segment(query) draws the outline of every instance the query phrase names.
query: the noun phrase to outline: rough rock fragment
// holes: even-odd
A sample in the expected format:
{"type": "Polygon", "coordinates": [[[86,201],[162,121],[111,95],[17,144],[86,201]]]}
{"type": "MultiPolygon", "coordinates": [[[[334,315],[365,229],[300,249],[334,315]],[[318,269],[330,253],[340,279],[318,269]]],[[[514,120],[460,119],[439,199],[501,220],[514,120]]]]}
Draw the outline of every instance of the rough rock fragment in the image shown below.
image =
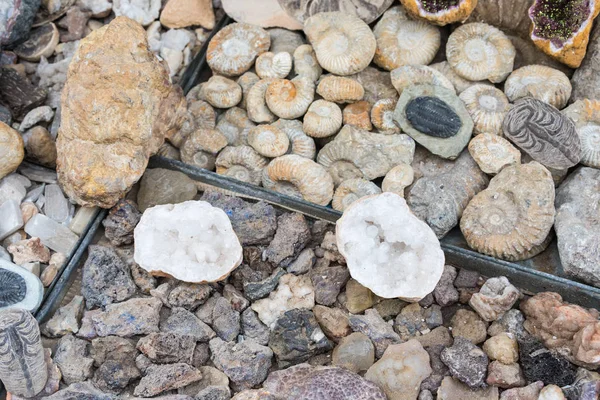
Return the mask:
{"type": "Polygon", "coordinates": [[[575,379],[575,367],[555,351],[547,349],[542,343],[531,337],[519,341],[519,353],[520,363],[525,379],[530,382],[541,381],[547,384],[555,384],[561,386],[572,384],[575,379]]]}
{"type": "Polygon", "coordinates": [[[368,370],[373,364],[375,360],[375,352],[374,347],[370,339],[366,335],[356,332],[344,337],[343,337],[333,351],[332,356],[332,365],[342,367],[356,373],[368,370]]]}
{"type": "Polygon", "coordinates": [[[9,126],[2,122],[0,122],[0,179],[12,172],[15,171],[22,161],[24,157],[24,143],[20,134],[9,126]]]}
{"type": "Polygon", "coordinates": [[[137,344],[137,349],[147,356],[152,361],[160,364],[164,364],[182,362],[191,364],[196,341],[194,337],[171,332],[152,333],[139,340],[137,344]]]}
{"type": "Polygon", "coordinates": [[[391,325],[383,320],[376,310],[370,309],[365,311],[365,315],[351,315],[349,320],[350,326],[353,331],[363,333],[371,339],[376,349],[376,357],[381,358],[389,345],[399,343],[402,341],[399,335],[395,332],[391,325]]]}
{"type": "Polygon", "coordinates": [[[483,349],[491,360],[497,360],[505,364],[512,364],[518,362],[518,346],[517,341],[513,334],[507,333],[500,333],[497,335],[492,337],[484,342],[483,349]]]}
{"type": "Polygon", "coordinates": [[[228,300],[220,296],[217,300],[213,310],[213,314],[212,327],[220,338],[227,342],[235,340],[240,332],[240,316],[239,312],[235,311],[228,300]]]}
{"type": "Polygon", "coordinates": [[[313,269],[310,274],[315,293],[315,303],[329,306],[334,303],[341,289],[349,279],[350,275],[347,268],[343,266],[333,266],[329,267],[322,267],[313,269]]]}
{"type": "Polygon", "coordinates": [[[458,399],[481,400],[498,400],[498,387],[490,386],[484,389],[473,389],[453,378],[448,376],[444,378],[437,394],[437,400],[454,400],[458,399]]]}
{"type": "Polygon", "coordinates": [[[59,337],[69,333],[77,334],[79,330],[79,321],[82,316],[84,308],[84,301],[82,296],[75,296],[68,304],[58,309],[51,319],[43,326],[43,334],[52,337],[59,337]]]}
{"type": "Polygon", "coordinates": [[[310,231],[306,219],[302,214],[296,213],[286,213],[277,218],[277,231],[273,239],[265,251],[266,258],[273,263],[285,266],[289,264],[304,248],[310,239],[310,231]]]}
{"type": "Polygon", "coordinates": [[[215,18],[212,1],[208,0],[193,1],[185,0],[169,0],[160,15],[160,23],[169,28],[183,28],[195,25],[199,25],[208,30],[213,29],[215,22],[215,18]]]}
{"type": "Polygon", "coordinates": [[[500,397],[500,400],[538,400],[539,392],[545,384],[541,381],[536,381],[527,386],[522,387],[518,388],[514,388],[503,391],[500,397]]]}
{"type": "Polygon", "coordinates": [[[126,337],[148,334],[159,331],[159,313],[163,303],[159,300],[154,298],[135,298],[121,303],[107,305],[104,312],[92,315],[91,318],[98,336],[103,336],[116,335],[126,337]]]}
{"type": "Polygon", "coordinates": [[[349,324],[349,318],[347,314],[338,308],[330,308],[320,305],[316,305],[312,310],[319,324],[327,336],[334,341],[337,341],[351,334],[352,331],[349,324]]]}
{"type": "Polygon", "coordinates": [[[490,322],[499,319],[506,311],[510,310],[516,301],[521,297],[521,293],[515,286],[510,283],[506,277],[495,277],[487,280],[478,293],[475,293],[470,299],[469,304],[484,320],[490,322]]]}
{"type": "Polygon", "coordinates": [[[166,391],[186,386],[201,379],[202,375],[199,370],[184,363],[174,363],[176,364],[156,365],[152,365],[147,368],[144,376],[134,390],[134,396],[151,397],[166,391]]]}
{"type": "Polygon", "coordinates": [[[470,341],[460,336],[455,338],[453,346],[443,350],[441,354],[441,359],[449,368],[453,376],[473,388],[481,387],[485,387],[485,381],[488,364],[488,356],[479,348],[470,341]]]}
{"type": "Polygon", "coordinates": [[[573,87],[573,91],[571,101],[587,99],[600,99],[600,77],[599,73],[600,69],[598,62],[600,55],[600,28],[596,24],[592,31],[586,55],[579,68],[576,69],[571,81],[573,87]]]}
{"type": "Polygon", "coordinates": [[[58,366],[61,371],[63,381],[68,384],[84,381],[92,376],[94,359],[89,357],[88,342],[77,338],[69,333],[61,338],[56,349],[54,357],[54,361],[58,366]]]}
{"type": "Polygon", "coordinates": [[[105,393],[98,389],[90,382],[81,382],[79,383],[74,383],[50,396],[45,397],[46,400],[65,400],[93,398],[95,400],[116,400],[116,396],[105,393]]]}
{"type": "Polygon", "coordinates": [[[498,361],[492,361],[488,367],[488,373],[486,381],[487,384],[499,387],[504,389],[508,389],[516,387],[520,387],[526,384],[526,382],[522,374],[521,369],[518,363],[509,364],[505,364],[498,361]]]}
{"type": "Polygon", "coordinates": [[[250,308],[247,308],[241,315],[241,332],[245,337],[254,339],[258,344],[266,346],[268,343],[270,335],[270,331],[268,327],[261,322],[258,318],[257,313],[250,308]]]}
{"type": "Polygon", "coordinates": [[[487,336],[487,323],[480,318],[475,312],[465,309],[459,309],[452,318],[451,322],[452,334],[455,338],[460,336],[467,339],[473,343],[478,344],[484,342],[487,336]]]}
{"type": "Polygon", "coordinates": [[[206,324],[195,316],[192,312],[180,307],[172,308],[171,313],[165,322],[161,323],[161,331],[174,333],[180,335],[186,335],[192,337],[195,341],[202,342],[207,342],[216,336],[215,332],[206,324]]]}
{"type": "Polygon", "coordinates": [[[197,189],[194,181],[182,172],[169,170],[160,168],[146,170],[141,180],[140,186],[137,197],[137,202],[142,213],[147,209],[156,205],[169,204],[177,204],[189,200],[193,200],[197,193],[197,189]]]}

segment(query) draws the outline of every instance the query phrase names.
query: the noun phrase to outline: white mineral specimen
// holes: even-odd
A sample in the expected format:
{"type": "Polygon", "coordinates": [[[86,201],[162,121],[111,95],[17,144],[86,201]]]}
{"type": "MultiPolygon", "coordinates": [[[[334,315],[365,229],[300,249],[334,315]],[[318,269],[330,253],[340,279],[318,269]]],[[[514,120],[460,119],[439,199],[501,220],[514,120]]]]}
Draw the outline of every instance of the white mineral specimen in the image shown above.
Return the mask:
{"type": "Polygon", "coordinates": [[[113,0],[113,10],[116,16],[125,16],[139,23],[144,26],[150,25],[154,20],[158,19],[161,6],[161,0],[113,0]]]}
{"type": "Polygon", "coordinates": [[[221,281],[242,262],[242,247],[225,212],[203,201],[187,201],[182,203],[161,205],[149,208],[144,213],[134,231],[135,250],[134,259],[143,269],[157,276],[171,276],[182,281],[196,283],[221,281]]]}
{"type": "Polygon", "coordinates": [[[388,192],[378,195],[370,196],[360,199],[347,208],[336,226],[336,233],[338,250],[346,259],[351,276],[379,296],[385,298],[400,298],[407,301],[419,301],[433,290],[440,279],[443,271],[445,258],[438,239],[430,227],[411,213],[404,199],[395,193],[388,192]]]}

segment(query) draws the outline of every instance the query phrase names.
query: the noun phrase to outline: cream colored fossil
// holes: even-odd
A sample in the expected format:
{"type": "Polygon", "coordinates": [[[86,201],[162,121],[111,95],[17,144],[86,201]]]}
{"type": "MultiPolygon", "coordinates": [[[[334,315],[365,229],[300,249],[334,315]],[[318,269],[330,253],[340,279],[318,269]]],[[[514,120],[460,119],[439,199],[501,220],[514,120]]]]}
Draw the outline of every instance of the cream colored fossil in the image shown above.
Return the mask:
{"type": "Polygon", "coordinates": [[[280,119],[271,125],[279,129],[287,135],[290,142],[290,146],[288,149],[288,153],[298,155],[313,160],[316,154],[316,147],[314,139],[310,137],[304,132],[302,122],[295,120],[280,119]]]}
{"type": "Polygon", "coordinates": [[[200,94],[201,98],[206,101],[214,107],[219,108],[231,108],[238,104],[242,98],[242,89],[235,81],[221,76],[217,75],[213,76],[206,82],[201,85],[200,94]]]}
{"type": "Polygon", "coordinates": [[[201,100],[196,100],[194,101],[188,102],[187,110],[184,121],[180,129],[167,137],[168,141],[172,143],[176,147],[180,148],[192,132],[198,129],[209,128],[215,128],[216,114],[212,106],[208,102],[201,100]]]}
{"type": "Polygon", "coordinates": [[[181,160],[180,151],[178,148],[172,145],[168,142],[164,142],[161,146],[157,152],[157,155],[159,155],[163,157],[172,159],[180,161],[181,160]]]}
{"type": "Polygon", "coordinates": [[[306,44],[298,47],[293,54],[294,62],[294,71],[299,76],[303,76],[315,82],[319,79],[322,73],[322,69],[318,62],[315,52],[311,45],[306,44]]]}
{"type": "Polygon", "coordinates": [[[508,165],[517,164],[521,164],[521,152],[516,148],[507,140],[494,134],[486,133],[482,133],[471,140],[468,146],[469,152],[478,165],[481,170],[486,173],[492,175],[499,173],[502,169],[508,165]]]}
{"type": "Polygon", "coordinates": [[[266,103],[271,112],[280,118],[291,119],[302,117],[306,112],[311,103],[313,102],[315,90],[314,83],[310,79],[303,77],[298,77],[291,80],[279,79],[274,80],[268,87],[265,96],[266,103]]]}
{"type": "Polygon", "coordinates": [[[248,144],[260,154],[266,157],[273,158],[286,154],[290,143],[288,136],[283,132],[277,128],[271,125],[260,125],[250,129],[248,136],[248,144]]]}
{"type": "Polygon", "coordinates": [[[466,79],[474,81],[487,79],[495,84],[504,81],[513,69],[516,50],[506,35],[501,31],[493,26],[482,23],[470,23],[458,27],[449,37],[446,48],[446,54],[449,64],[457,74],[466,79]]]}
{"type": "Polygon", "coordinates": [[[364,96],[364,88],[359,82],[351,78],[329,75],[322,77],[317,87],[317,93],[326,100],[338,103],[351,103],[362,100],[364,96]]]}
{"type": "Polygon", "coordinates": [[[404,65],[428,65],[434,58],[441,44],[441,35],[438,28],[423,21],[415,20],[407,14],[402,6],[395,6],[386,11],[373,30],[377,43],[377,49],[373,60],[375,64],[389,71],[404,65]]]}
{"type": "Polygon", "coordinates": [[[382,191],[395,193],[404,198],[405,196],[405,189],[413,183],[414,177],[414,172],[412,167],[408,164],[404,163],[400,163],[400,164],[391,169],[385,176],[382,183],[382,191]]]}
{"type": "Polygon", "coordinates": [[[227,145],[227,138],[220,132],[216,129],[199,129],[191,133],[187,139],[181,149],[181,158],[183,162],[207,169],[213,170],[215,165],[216,154],[227,145]]]}
{"type": "Polygon", "coordinates": [[[412,65],[408,65],[397,68],[391,71],[391,80],[392,84],[400,96],[404,90],[412,86],[425,84],[444,87],[450,90],[455,91],[454,85],[440,72],[428,66],[412,65]]]}
{"type": "Polygon", "coordinates": [[[360,102],[353,103],[346,106],[343,111],[343,125],[352,125],[364,130],[369,131],[373,128],[370,115],[371,109],[372,107],[370,102],[364,101],[358,101],[360,102]]]}
{"type": "Polygon", "coordinates": [[[337,133],[342,127],[343,116],[340,107],[335,103],[324,100],[317,100],[311,104],[303,120],[303,128],[307,135],[318,138],[331,136],[337,133]]]}
{"type": "Polygon", "coordinates": [[[332,206],[335,210],[344,211],[350,204],[363,197],[371,195],[380,194],[381,190],[377,185],[370,181],[360,178],[344,180],[335,190],[332,201],[332,206]]]}
{"type": "Polygon", "coordinates": [[[368,25],[357,17],[341,12],[325,12],[314,15],[304,22],[304,31],[313,47],[320,65],[326,70],[337,75],[350,75],[365,69],[370,63],[376,51],[376,39],[368,25]]]}
{"type": "Polygon", "coordinates": [[[262,180],[262,172],[268,163],[268,159],[262,156],[249,146],[244,145],[240,146],[227,146],[220,152],[216,159],[216,173],[231,177],[241,181],[251,183],[256,185],[260,185],[262,180]]]}
{"type": "Polygon", "coordinates": [[[565,109],[563,113],[572,119],[575,124],[576,130],[581,142],[581,164],[591,167],[600,168],[600,100],[590,100],[586,99],[577,101],[565,109]]]}
{"type": "Polygon", "coordinates": [[[554,203],[555,193],[554,184],[550,172],[538,162],[531,162],[527,164],[507,166],[490,181],[489,187],[475,196],[464,211],[460,224],[461,230],[469,246],[481,253],[509,261],[517,261],[530,258],[542,252],[550,242],[555,213],[554,203]]]}
{"type": "Polygon", "coordinates": [[[465,79],[456,73],[451,67],[447,61],[443,61],[435,64],[431,64],[430,67],[442,73],[453,85],[458,95],[465,90],[474,85],[479,84],[491,85],[490,81],[472,81],[465,79]]]}
{"type": "Polygon", "coordinates": [[[505,94],[494,86],[477,84],[463,91],[459,96],[465,105],[474,123],[473,131],[474,135],[488,133],[498,135],[502,135],[502,123],[510,107],[510,104],[505,94]]]}
{"type": "Polygon", "coordinates": [[[265,30],[256,26],[244,23],[234,23],[223,27],[210,41],[207,50],[207,62],[210,67],[215,73],[227,76],[239,76],[250,69],[259,55],[268,51],[271,43],[269,33],[265,30]]]}
{"type": "Polygon", "coordinates": [[[275,53],[267,52],[258,56],[255,65],[256,74],[262,79],[269,78],[277,78],[282,79],[288,76],[292,68],[292,56],[286,52],[275,53]]]}
{"type": "Polygon", "coordinates": [[[267,105],[265,97],[268,86],[276,80],[273,78],[269,78],[267,79],[263,79],[255,83],[249,90],[246,102],[246,106],[249,119],[257,123],[269,123],[274,122],[277,118],[271,111],[267,105]]]}
{"type": "Polygon", "coordinates": [[[332,200],[334,187],[332,179],[325,168],[311,160],[297,155],[289,154],[273,159],[263,171],[263,176],[262,181],[265,188],[273,190],[292,197],[302,198],[307,201],[322,205],[327,205],[332,200]]]}
{"type": "Polygon", "coordinates": [[[400,128],[394,123],[393,116],[397,101],[396,99],[382,99],[373,105],[371,112],[371,120],[373,124],[381,133],[388,134],[400,133],[400,128]]]}
{"type": "Polygon", "coordinates": [[[242,91],[242,99],[238,105],[241,109],[246,109],[247,98],[250,90],[260,79],[254,72],[247,71],[236,80],[236,83],[241,86],[242,91]]]}
{"type": "Polygon", "coordinates": [[[564,108],[571,96],[572,88],[569,78],[562,72],[553,68],[540,65],[530,65],[518,69],[511,73],[505,83],[504,90],[509,100],[513,102],[525,97],[532,97],[549,104],[559,109],[564,108]]]}
{"type": "Polygon", "coordinates": [[[216,127],[226,138],[229,145],[233,145],[234,146],[247,144],[247,138],[249,130],[256,126],[248,117],[247,113],[242,108],[234,107],[229,109],[224,113],[220,115],[216,127]]]}

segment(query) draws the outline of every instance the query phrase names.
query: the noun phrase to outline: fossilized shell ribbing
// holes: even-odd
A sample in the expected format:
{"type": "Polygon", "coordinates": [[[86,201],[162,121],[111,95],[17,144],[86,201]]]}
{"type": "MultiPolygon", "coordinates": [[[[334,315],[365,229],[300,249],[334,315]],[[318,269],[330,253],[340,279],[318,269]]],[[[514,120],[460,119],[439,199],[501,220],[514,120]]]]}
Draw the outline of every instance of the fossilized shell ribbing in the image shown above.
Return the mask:
{"type": "Polygon", "coordinates": [[[397,103],[397,99],[382,99],[373,105],[371,112],[371,121],[374,126],[383,133],[389,134],[400,133],[400,128],[393,122],[393,113],[397,103]]]}
{"type": "Polygon", "coordinates": [[[290,143],[287,135],[277,128],[271,125],[260,125],[251,129],[248,134],[248,144],[261,155],[272,158],[286,154],[290,143]]]}
{"type": "Polygon", "coordinates": [[[260,155],[253,149],[249,146],[226,146],[219,154],[216,159],[216,173],[228,176],[239,180],[257,185],[260,185],[262,180],[262,171],[268,163],[268,159],[260,155]]]}
{"type": "Polygon", "coordinates": [[[343,120],[342,112],[337,104],[324,100],[317,100],[311,104],[303,120],[303,129],[309,136],[318,138],[327,137],[336,134],[341,128],[343,120]]]}
{"type": "Polygon", "coordinates": [[[509,141],[497,135],[487,133],[483,133],[474,138],[469,142],[468,149],[470,154],[477,163],[482,171],[488,174],[495,175],[504,167],[511,164],[521,164],[521,152],[513,146],[509,141]]]}
{"type": "Polygon", "coordinates": [[[215,155],[227,145],[227,139],[222,133],[215,129],[200,129],[193,132],[187,139],[181,149],[181,158],[183,162],[190,164],[199,166],[203,168],[212,169],[214,168],[215,155]]]}
{"type": "Polygon", "coordinates": [[[266,78],[277,78],[282,79],[288,76],[292,68],[292,58],[290,54],[286,52],[281,52],[276,54],[271,52],[266,52],[257,57],[255,65],[255,69],[258,76],[263,79],[266,78]]]}
{"type": "Polygon", "coordinates": [[[288,153],[298,155],[309,159],[314,160],[316,153],[316,146],[313,138],[309,137],[303,130],[302,122],[295,120],[280,119],[271,125],[286,133],[290,141],[290,146],[288,149],[288,153]]]}
{"type": "Polygon", "coordinates": [[[591,167],[600,168],[600,100],[590,100],[586,99],[577,101],[562,111],[565,115],[572,119],[575,124],[576,130],[581,142],[581,164],[591,167]]]}
{"type": "Polygon", "coordinates": [[[374,32],[377,42],[377,49],[373,60],[375,64],[389,71],[404,65],[428,65],[434,58],[441,44],[441,35],[438,28],[422,21],[417,21],[408,17],[402,6],[396,6],[388,10],[374,28],[374,32]]]}
{"type": "Polygon", "coordinates": [[[442,86],[450,90],[455,91],[453,84],[440,72],[428,66],[422,66],[408,65],[397,68],[391,72],[391,80],[393,85],[399,94],[400,96],[406,88],[416,85],[427,84],[437,86],[442,86]]]}
{"type": "Polygon", "coordinates": [[[304,25],[304,31],[313,47],[320,65],[326,70],[337,75],[350,75],[365,69],[370,63],[376,51],[376,40],[369,26],[357,17],[341,12],[329,12],[318,14],[309,18],[304,25]]]}
{"type": "Polygon", "coordinates": [[[194,100],[196,101],[189,102],[185,119],[180,129],[169,136],[167,138],[175,147],[180,148],[192,132],[198,129],[207,128],[215,128],[216,114],[213,108],[208,102],[201,100],[194,100]]]}
{"type": "Polygon", "coordinates": [[[503,131],[506,137],[529,155],[535,160],[548,167],[559,169],[565,169],[575,165],[581,160],[581,144],[575,125],[571,119],[565,116],[552,106],[536,99],[526,98],[517,101],[505,117],[503,124],[503,131]]]}
{"type": "Polygon", "coordinates": [[[385,176],[382,182],[382,191],[387,192],[392,192],[397,194],[402,197],[406,196],[404,192],[406,187],[410,186],[413,182],[414,178],[414,173],[413,169],[409,164],[401,163],[390,170],[385,176]]]}
{"type": "Polygon", "coordinates": [[[247,137],[249,130],[256,126],[248,117],[247,113],[242,109],[237,107],[233,107],[220,116],[216,127],[227,139],[228,144],[236,146],[241,145],[247,145],[247,137]]]}
{"type": "Polygon", "coordinates": [[[260,79],[255,73],[248,71],[239,77],[236,81],[240,86],[242,90],[242,99],[237,106],[245,110],[246,108],[247,97],[250,90],[260,79]]]}
{"type": "Polygon", "coordinates": [[[459,96],[465,105],[474,123],[473,133],[476,135],[484,133],[491,133],[497,135],[502,135],[502,123],[506,114],[510,107],[509,101],[503,92],[493,86],[477,84],[463,91],[459,96]]]}
{"type": "Polygon", "coordinates": [[[364,88],[358,81],[348,78],[329,75],[322,78],[317,87],[317,93],[326,100],[338,103],[349,103],[359,101],[364,97],[364,88]]]}
{"type": "Polygon", "coordinates": [[[248,116],[253,122],[260,123],[269,123],[274,122],[277,118],[270,110],[266,103],[265,96],[269,85],[276,80],[273,78],[267,78],[259,81],[252,86],[248,93],[246,105],[248,116]]]}
{"type": "Polygon", "coordinates": [[[332,201],[332,207],[339,211],[343,211],[353,202],[363,197],[370,195],[380,194],[381,190],[377,185],[367,180],[358,178],[343,181],[336,189],[332,201]]]}
{"type": "Polygon", "coordinates": [[[468,21],[471,22],[483,22],[496,27],[504,31],[508,31],[515,32],[524,37],[528,36],[531,23],[528,14],[528,10],[532,2],[531,0],[478,0],[475,8],[468,21]]]}
{"type": "Polygon", "coordinates": [[[303,116],[312,102],[313,102],[315,89],[314,84],[310,79],[303,77],[297,77],[290,81],[283,79],[277,79],[268,86],[265,96],[266,103],[272,113],[281,118],[290,119],[298,118],[303,116]]]}
{"type": "Polygon", "coordinates": [[[525,97],[532,97],[549,104],[559,109],[565,107],[568,101],[571,96],[572,88],[569,78],[562,72],[553,68],[540,65],[530,65],[514,71],[507,79],[505,83],[504,90],[508,99],[512,102],[525,97]]]}
{"type": "Polygon", "coordinates": [[[299,76],[303,76],[315,82],[319,79],[322,73],[322,69],[318,62],[316,55],[311,45],[305,44],[307,45],[302,45],[297,48],[294,53],[294,67],[295,73],[299,76]]]}
{"type": "Polygon", "coordinates": [[[555,214],[554,203],[555,193],[553,180],[548,170],[535,161],[527,164],[510,166],[505,168],[491,180],[489,187],[474,197],[464,211],[460,225],[462,231],[469,246],[478,252],[509,261],[517,261],[530,258],[540,253],[547,245],[555,214]]]}
{"type": "Polygon", "coordinates": [[[322,205],[327,205],[331,200],[333,196],[333,182],[331,177],[328,173],[322,166],[307,158],[295,155],[285,155],[272,160],[263,172],[263,186],[269,189],[274,190],[289,195],[302,198],[307,201],[322,205]]]}
{"type": "Polygon", "coordinates": [[[202,98],[213,106],[219,108],[230,108],[238,104],[242,98],[242,88],[235,82],[227,78],[220,76],[212,76],[209,80],[202,85],[200,91],[200,95],[202,98]]]}
{"type": "Polygon", "coordinates": [[[370,117],[371,105],[368,101],[361,101],[353,103],[346,106],[343,111],[343,125],[352,125],[364,130],[369,131],[373,128],[370,117]]]}
{"type": "Polygon", "coordinates": [[[471,23],[460,26],[450,35],[446,48],[447,61],[456,73],[466,79],[474,81],[487,79],[495,83],[502,82],[512,72],[516,51],[510,40],[499,30],[493,26],[481,23],[471,23]]]}
{"type": "Polygon", "coordinates": [[[465,79],[456,73],[451,67],[447,61],[429,65],[432,68],[443,74],[453,85],[458,95],[470,87],[477,84],[484,84],[491,85],[490,81],[472,81],[465,79]]]}

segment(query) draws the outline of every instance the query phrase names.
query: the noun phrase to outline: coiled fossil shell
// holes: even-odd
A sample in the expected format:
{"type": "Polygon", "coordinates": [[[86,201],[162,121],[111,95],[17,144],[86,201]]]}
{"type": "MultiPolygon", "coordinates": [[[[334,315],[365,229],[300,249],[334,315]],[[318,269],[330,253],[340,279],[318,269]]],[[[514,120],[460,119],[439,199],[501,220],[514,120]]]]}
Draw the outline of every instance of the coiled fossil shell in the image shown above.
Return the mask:
{"type": "Polygon", "coordinates": [[[365,69],[370,63],[376,51],[376,40],[369,26],[355,16],[341,12],[325,12],[313,16],[306,20],[304,26],[304,31],[313,47],[320,65],[326,70],[337,75],[350,75],[365,69]]]}
{"type": "Polygon", "coordinates": [[[180,148],[192,132],[198,129],[207,128],[215,128],[216,114],[213,108],[208,102],[201,100],[195,100],[188,103],[187,111],[183,123],[178,131],[171,132],[173,133],[166,138],[176,147],[180,148]]]}
{"type": "Polygon", "coordinates": [[[268,51],[271,43],[269,33],[265,30],[256,26],[244,23],[233,23],[220,30],[210,41],[207,50],[207,61],[209,66],[215,73],[226,76],[237,76],[242,74],[250,69],[254,63],[255,59],[261,54],[268,51]]]}
{"type": "Polygon", "coordinates": [[[502,91],[490,85],[482,85],[478,84],[470,87],[461,93],[459,97],[465,105],[474,123],[473,133],[476,135],[484,133],[489,133],[497,135],[502,135],[502,123],[510,107],[509,101],[502,91]]]}
{"type": "Polygon", "coordinates": [[[332,178],[322,166],[307,158],[291,154],[293,155],[286,155],[273,159],[263,171],[263,176],[262,181],[265,188],[294,197],[302,198],[307,201],[322,205],[327,205],[331,201],[334,188],[332,178]]]}
{"type": "Polygon", "coordinates": [[[369,24],[377,19],[384,11],[388,9],[394,0],[298,0],[279,0],[281,7],[291,16],[302,23],[312,16],[319,13],[340,11],[357,17],[369,24]]]}
{"type": "Polygon", "coordinates": [[[333,196],[332,205],[335,210],[343,211],[353,202],[363,197],[371,195],[380,194],[381,190],[378,186],[371,182],[360,178],[353,178],[355,179],[344,180],[337,188],[333,196]]]}
{"type": "Polygon", "coordinates": [[[472,199],[463,213],[460,225],[463,234],[469,246],[481,253],[509,261],[517,261],[530,258],[540,253],[548,245],[555,214],[554,203],[555,194],[553,181],[549,171],[536,161],[527,164],[507,166],[490,181],[489,187],[478,194],[472,199]]]}
{"type": "Polygon", "coordinates": [[[532,2],[531,0],[478,0],[475,8],[468,21],[469,22],[482,22],[496,27],[504,31],[514,32],[523,37],[528,37],[531,22],[528,16],[528,10],[532,2]]]}
{"type": "Polygon", "coordinates": [[[302,122],[295,120],[280,119],[271,125],[279,129],[287,135],[290,141],[290,146],[288,149],[288,153],[298,155],[313,160],[316,154],[316,146],[313,138],[309,137],[303,130],[302,122]]]}
{"type": "Polygon", "coordinates": [[[574,122],[581,144],[581,164],[591,167],[600,168],[600,100],[590,100],[586,99],[577,101],[565,109],[563,113],[570,118],[574,122]]]}
{"type": "Polygon", "coordinates": [[[477,136],[470,141],[468,148],[469,152],[482,171],[488,174],[493,175],[497,174],[503,168],[508,165],[521,163],[521,152],[507,140],[497,135],[486,133],[477,136]]]}
{"type": "Polygon", "coordinates": [[[187,139],[181,149],[181,158],[183,162],[203,168],[213,170],[215,165],[216,154],[227,145],[227,138],[220,132],[216,129],[198,129],[191,134],[187,139]]]}
{"type": "Polygon", "coordinates": [[[442,73],[453,85],[458,95],[472,86],[479,84],[491,85],[490,81],[472,81],[465,79],[459,75],[452,69],[447,61],[442,62],[430,65],[430,67],[442,73]]]}
{"type": "Polygon", "coordinates": [[[393,98],[398,98],[399,96],[391,81],[390,73],[378,69],[370,66],[362,71],[348,77],[356,80],[363,86],[365,93],[363,99],[371,104],[371,105],[382,99],[393,98]]]}
{"type": "Polygon", "coordinates": [[[345,125],[332,142],[326,144],[318,154],[317,161],[329,171],[336,185],[347,179],[354,178],[363,178],[369,180],[384,176],[388,171],[401,162],[411,164],[416,144],[408,135],[401,134],[393,135],[384,135],[368,132],[351,125],[345,125]]]}
{"type": "Polygon", "coordinates": [[[262,172],[268,163],[268,159],[262,156],[249,146],[241,145],[243,146],[227,146],[220,152],[216,159],[216,173],[231,177],[244,182],[260,185],[262,181],[262,172]]]}
{"type": "Polygon", "coordinates": [[[441,26],[457,22],[464,22],[468,18],[475,8],[477,4],[477,0],[441,0],[437,1],[419,0],[401,0],[402,4],[408,12],[417,17],[428,20],[430,22],[441,26]]]}
{"type": "Polygon", "coordinates": [[[298,118],[303,116],[312,102],[313,102],[315,89],[314,84],[310,79],[303,77],[297,77],[290,81],[283,79],[277,79],[268,86],[265,97],[267,105],[273,114],[281,118],[290,119],[298,118]]]}
{"type": "Polygon", "coordinates": [[[304,118],[303,125],[303,129],[307,135],[318,138],[331,136],[337,133],[342,127],[343,116],[341,110],[337,104],[324,100],[317,100],[311,104],[304,118]]]}
{"type": "Polygon", "coordinates": [[[408,17],[404,9],[400,6],[396,6],[386,11],[373,30],[377,43],[377,49],[373,61],[377,65],[389,71],[404,65],[428,65],[434,58],[441,45],[441,35],[438,28],[423,21],[417,21],[408,17]]]}
{"type": "Polygon", "coordinates": [[[407,203],[414,214],[429,225],[439,238],[444,237],[451,229],[457,225],[464,210],[471,199],[488,185],[488,178],[478,167],[467,151],[463,151],[451,168],[447,171],[417,180],[408,193],[407,203]]]}
{"type": "Polygon", "coordinates": [[[293,55],[294,61],[294,67],[295,73],[299,76],[303,76],[315,82],[319,79],[322,73],[322,69],[318,62],[315,52],[311,45],[305,44],[307,45],[302,45],[297,48],[293,55]]]}
{"type": "Polygon", "coordinates": [[[382,99],[373,105],[371,112],[371,120],[373,125],[382,133],[389,134],[400,133],[400,128],[394,123],[393,114],[396,107],[397,101],[396,99],[382,99]]]}
{"type": "Polygon", "coordinates": [[[508,99],[512,102],[525,97],[532,97],[549,104],[559,109],[564,108],[571,96],[572,88],[569,78],[561,71],[548,67],[540,65],[529,65],[521,68],[512,72],[505,82],[504,90],[508,99]]]}
{"type": "Polygon", "coordinates": [[[248,117],[247,113],[242,108],[234,107],[227,110],[224,114],[220,115],[216,128],[218,130],[225,136],[229,145],[235,146],[248,144],[247,139],[248,133],[252,128],[256,126],[248,117]]]}
{"type": "Polygon", "coordinates": [[[181,159],[180,153],[179,149],[175,147],[167,142],[166,142],[157,150],[157,155],[167,158],[180,161],[181,159]]]}
{"type": "Polygon", "coordinates": [[[242,88],[235,82],[227,78],[220,76],[213,76],[201,86],[200,93],[201,98],[206,101],[214,107],[221,108],[230,108],[238,104],[242,98],[242,88]]]}
{"type": "Polygon", "coordinates": [[[290,54],[286,52],[275,53],[267,52],[258,56],[255,65],[255,69],[258,76],[263,79],[266,78],[277,78],[282,79],[288,76],[292,68],[292,58],[290,54]]]}
{"type": "Polygon", "coordinates": [[[249,71],[246,72],[237,79],[236,82],[241,87],[242,91],[242,99],[237,106],[245,110],[246,108],[247,97],[250,90],[260,79],[255,73],[249,71]]]}
{"type": "Polygon", "coordinates": [[[359,101],[364,97],[364,89],[360,83],[355,80],[349,78],[329,75],[322,78],[317,87],[317,93],[325,99],[329,101],[340,103],[349,103],[359,101]]]}
{"type": "Polygon", "coordinates": [[[414,177],[414,173],[413,169],[409,164],[401,163],[390,170],[385,176],[382,182],[382,192],[391,192],[395,193],[404,198],[405,194],[405,188],[409,186],[413,183],[414,177]]]}
{"type": "Polygon", "coordinates": [[[526,98],[517,101],[513,107],[507,114],[503,123],[503,131],[505,136],[535,160],[546,166],[563,170],[575,165],[581,160],[581,143],[573,121],[559,112],[556,108],[539,100],[531,98],[526,98]]]}
{"type": "Polygon", "coordinates": [[[452,91],[455,91],[453,84],[440,72],[428,66],[408,65],[394,69],[391,73],[391,80],[392,84],[400,96],[405,89],[415,85],[422,85],[424,84],[444,87],[452,91]]]}
{"type": "Polygon", "coordinates": [[[470,23],[458,27],[450,36],[446,48],[447,61],[456,73],[466,79],[474,81],[487,79],[494,83],[502,82],[512,72],[516,51],[510,40],[503,32],[492,26],[482,23],[470,23]]]}
{"type": "Polygon", "coordinates": [[[273,158],[286,154],[289,146],[289,139],[286,134],[277,128],[270,125],[260,125],[251,129],[248,134],[248,144],[260,154],[266,157],[273,158]]]}
{"type": "Polygon", "coordinates": [[[248,116],[253,122],[260,123],[270,123],[276,120],[277,118],[270,110],[266,103],[266,91],[271,83],[275,82],[275,78],[268,78],[255,83],[250,89],[247,96],[246,105],[248,116]]]}
{"type": "Polygon", "coordinates": [[[369,131],[373,128],[370,116],[371,108],[371,103],[364,101],[360,101],[355,103],[347,105],[343,111],[343,125],[352,125],[364,130],[369,131]]]}

